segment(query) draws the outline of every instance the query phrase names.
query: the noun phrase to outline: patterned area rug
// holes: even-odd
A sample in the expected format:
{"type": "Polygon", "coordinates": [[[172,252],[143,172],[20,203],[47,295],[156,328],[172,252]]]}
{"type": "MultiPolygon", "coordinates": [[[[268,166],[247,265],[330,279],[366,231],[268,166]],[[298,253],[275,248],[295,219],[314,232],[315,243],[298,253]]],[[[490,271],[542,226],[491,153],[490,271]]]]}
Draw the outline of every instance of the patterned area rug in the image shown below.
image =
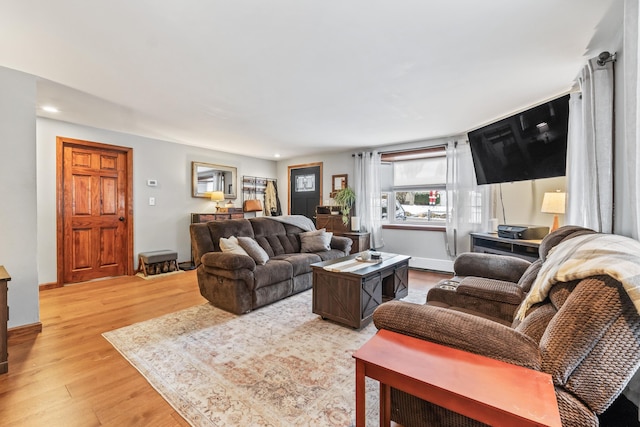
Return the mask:
{"type": "MultiPolygon", "coordinates": [[[[375,334],[377,328],[371,323],[359,331],[325,320],[311,312],[312,291],[307,291],[241,316],[234,315],[205,304],[102,334],[192,426],[353,426],[355,418],[355,362],[351,354],[375,334]]],[[[367,378],[367,426],[378,425],[378,383],[367,378]]],[[[424,303],[425,294],[410,293],[406,301],[424,303]]]]}

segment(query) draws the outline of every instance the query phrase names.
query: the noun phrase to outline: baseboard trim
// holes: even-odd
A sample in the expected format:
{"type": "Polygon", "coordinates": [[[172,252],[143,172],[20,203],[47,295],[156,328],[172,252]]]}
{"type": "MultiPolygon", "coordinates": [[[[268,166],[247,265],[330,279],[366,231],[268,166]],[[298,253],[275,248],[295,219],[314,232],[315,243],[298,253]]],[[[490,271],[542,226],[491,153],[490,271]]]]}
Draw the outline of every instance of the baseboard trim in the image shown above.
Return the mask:
{"type": "Polygon", "coordinates": [[[50,282],[52,283],[47,283],[39,285],[39,291],[47,290],[52,289],[64,287],[56,282],[50,282]]]}
{"type": "Polygon", "coordinates": [[[7,329],[7,338],[10,340],[18,340],[26,338],[32,338],[42,332],[42,323],[40,322],[31,324],[23,325],[7,329]]]}
{"type": "Polygon", "coordinates": [[[453,273],[453,261],[449,260],[434,259],[417,257],[412,257],[409,261],[409,266],[412,268],[430,270],[444,272],[453,273]]]}

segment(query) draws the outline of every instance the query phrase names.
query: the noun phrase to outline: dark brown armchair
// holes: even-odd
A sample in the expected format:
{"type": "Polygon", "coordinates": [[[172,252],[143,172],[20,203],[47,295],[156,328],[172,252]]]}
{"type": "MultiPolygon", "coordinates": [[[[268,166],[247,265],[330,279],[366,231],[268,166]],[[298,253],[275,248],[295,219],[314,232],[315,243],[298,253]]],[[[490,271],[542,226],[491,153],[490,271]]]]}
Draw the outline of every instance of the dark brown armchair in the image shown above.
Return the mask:
{"type": "MultiPolygon", "coordinates": [[[[552,376],[563,425],[579,427],[599,425],[598,415],[602,414],[621,393],[640,365],[640,316],[620,282],[607,275],[600,275],[553,285],[547,298],[529,309],[523,321],[514,320],[509,325],[490,319],[491,312],[482,317],[460,310],[436,306],[428,302],[422,305],[396,301],[385,303],[376,310],[373,317],[376,327],[416,337],[548,373],[552,376]]],[[[392,419],[406,427],[419,426],[483,426],[480,423],[397,390],[391,389],[392,419]]],[[[491,385],[487,384],[487,393],[491,393],[491,385]]]]}

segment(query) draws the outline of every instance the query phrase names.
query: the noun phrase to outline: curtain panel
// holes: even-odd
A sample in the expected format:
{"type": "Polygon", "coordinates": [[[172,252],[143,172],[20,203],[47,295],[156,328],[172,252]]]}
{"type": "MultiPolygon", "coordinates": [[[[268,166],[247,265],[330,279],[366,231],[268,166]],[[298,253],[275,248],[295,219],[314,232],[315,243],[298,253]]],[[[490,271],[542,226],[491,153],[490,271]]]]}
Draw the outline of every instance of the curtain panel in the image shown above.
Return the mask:
{"type": "Polygon", "coordinates": [[[588,61],[577,80],[582,93],[572,93],[570,102],[568,144],[567,151],[567,224],[578,225],[593,229],[599,232],[608,233],[613,232],[613,112],[613,66],[611,61],[600,67],[595,58],[588,61]]]}
{"type": "Polygon", "coordinates": [[[468,141],[451,141],[447,147],[447,181],[446,185],[447,202],[446,244],[448,254],[452,257],[470,250],[470,232],[485,232],[490,230],[490,219],[495,216],[493,202],[495,189],[495,185],[487,185],[477,186],[470,147],[468,141]]]}
{"type": "Polygon", "coordinates": [[[371,248],[379,249],[385,245],[382,236],[382,226],[381,189],[379,173],[381,162],[381,155],[376,151],[371,152],[361,152],[354,155],[354,172],[355,177],[354,190],[356,194],[356,214],[360,219],[361,229],[370,233],[371,248]]]}

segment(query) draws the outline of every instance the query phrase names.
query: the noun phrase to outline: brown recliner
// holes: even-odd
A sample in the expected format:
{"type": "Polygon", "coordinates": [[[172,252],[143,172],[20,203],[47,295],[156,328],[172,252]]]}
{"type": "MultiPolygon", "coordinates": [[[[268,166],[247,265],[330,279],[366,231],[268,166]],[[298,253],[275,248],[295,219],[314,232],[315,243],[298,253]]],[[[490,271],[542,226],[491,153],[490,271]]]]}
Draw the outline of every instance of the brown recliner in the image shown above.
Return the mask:
{"type": "MultiPolygon", "coordinates": [[[[598,415],[603,413],[620,394],[640,365],[640,316],[619,281],[607,276],[596,276],[554,285],[545,301],[533,306],[521,322],[516,320],[508,325],[464,312],[426,304],[422,305],[396,301],[383,304],[374,313],[373,319],[376,327],[401,333],[548,373],[552,376],[563,426],[599,426],[598,415]]],[[[392,419],[406,427],[421,426],[483,426],[483,424],[392,388],[392,419]]],[[[491,393],[491,384],[487,384],[487,393],[491,393]]]]}
{"type": "Polygon", "coordinates": [[[429,291],[426,299],[428,304],[459,311],[490,319],[508,325],[512,323],[515,311],[526,296],[550,250],[559,243],[580,235],[595,233],[593,230],[577,226],[564,226],[549,234],[541,241],[539,249],[539,259],[533,263],[516,257],[474,252],[462,253],[454,261],[454,278],[441,282],[429,291]]]}

